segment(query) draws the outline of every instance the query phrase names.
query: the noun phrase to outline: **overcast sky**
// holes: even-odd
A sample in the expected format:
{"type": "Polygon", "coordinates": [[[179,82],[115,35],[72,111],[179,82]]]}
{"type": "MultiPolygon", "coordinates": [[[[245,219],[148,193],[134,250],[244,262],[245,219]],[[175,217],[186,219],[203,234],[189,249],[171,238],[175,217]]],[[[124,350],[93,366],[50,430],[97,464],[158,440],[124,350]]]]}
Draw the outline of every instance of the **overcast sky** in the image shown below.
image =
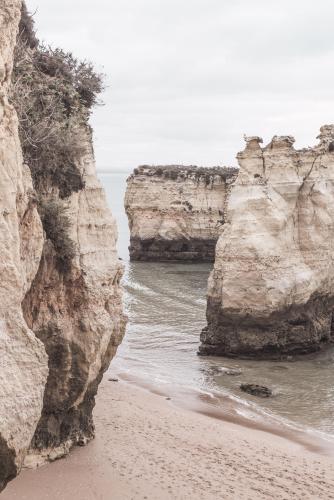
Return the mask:
{"type": "Polygon", "coordinates": [[[266,142],[275,134],[292,134],[297,138],[297,146],[313,145],[320,125],[334,122],[334,0],[88,0],[27,0],[29,9],[36,12],[35,19],[40,39],[73,52],[77,56],[91,61],[107,75],[107,89],[103,97],[106,106],[96,109],[92,118],[95,135],[95,149],[99,171],[129,170],[141,163],[158,164],[176,163],[209,165],[234,165],[236,153],[243,148],[243,134],[262,136],[266,142]]]}

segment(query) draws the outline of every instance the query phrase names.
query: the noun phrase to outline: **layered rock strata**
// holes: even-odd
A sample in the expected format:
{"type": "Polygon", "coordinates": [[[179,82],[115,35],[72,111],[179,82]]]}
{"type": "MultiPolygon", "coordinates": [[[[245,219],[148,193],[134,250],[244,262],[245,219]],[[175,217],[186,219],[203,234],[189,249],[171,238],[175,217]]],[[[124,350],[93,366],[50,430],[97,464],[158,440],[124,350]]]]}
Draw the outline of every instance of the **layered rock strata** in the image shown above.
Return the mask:
{"type": "Polygon", "coordinates": [[[213,261],[216,243],[223,227],[226,202],[231,186],[237,175],[237,169],[220,167],[208,168],[177,166],[151,167],[147,165],[135,169],[133,174],[127,179],[127,189],[125,199],[125,206],[130,228],[130,259],[136,261],[196,261],[209,262],[213,261]]]}
{"type": "Polygon", "coordinates": [[[28,326],[23,315],[21,303],[26,293],[30,288],[38,270],[44,242],[42,225],[36,207],[36,201],[29,170],[23,163],[18,134],[18,124],[15,109],[7,102],[13,63],[13,54],[20,15],[21,0],[0,0],[0,186],[0,367],[0,492],[10,479],[14,478],[20,469],[42,411],[44,389],[48,372],[48,362],[44,347],[28,326]]]}
{"type": "Polygon", "coordinates": [[[209,279],[207,313],[208,324],[201,336],[200,354],[273,358],[291,354],[303,354],[318,350],[324,344],[333,341],[334,273],[333,259],[334,223],[334,125],[321,127],[318,146],[296,151],[293,146],[294,140],[291,136],[274,137],[268,146],[261,148],[262,139],[255,137],[246,138],[247,145],[244,151],[238,154],[240,173],[233,187],[229,200],[224,230],[217,244],[214,269],[209,279]]]}
{"type": "MultiPolygon", "coordinates": [[[[122,308],[120,279],[124,271],[116,252],[117,232],[115,222],[108,209],[104,192],[96,176],[91,130],[88,124],[89,112],[70,88],[57,81],[58,73],[46,76],[48,88],[57,90],[57,97],[64,90],[64,102],[69,103],[69,95],[72,99],[65,123],[67,134],[76,139],[72,144],[80,144],[76,151],[76,164],[60,173],[58,164],[53,166],[54,150],[41,183],[39,175],[31,175],[29,166],[24,165],[18,131],[18,120],[13,106],[8,102],[13,64],[13,55],[22,5],[20,0],[0,0],[0,246],[1,252],[0,325],[0,492],[8,481],[17,475],[24,461],[28,465],[35,465],[45,460],[53,460],[67,453],[72,446],[85,444],[94,434],[92,412],[98,385],[124,334],[125,320],[122,308]],[[54,181],[61,178],[61,184],[54,181]]],[[[32,60],[36,48],[23,47],[27,52],[27,60],[32,60]]],[[[15,86],[23,85],[23,80],[32,80],[25,70],[23,79],[16,80],[15,86]]],[[[24,108],[27,92],[19,93],[20,103],[24,108]]],[[[32,102],[27,102],[30,120],[34,112],[32,102]]]]}
{"type": "Polygon", "coordinates": [[[125,319],[122,309],[122,298],[120,281],[124,270],[116,252],[117,231],[115,222],[108,208],[104,191],[96,176],[90,129],[83,123],[78,125],[78,132],[85,150],[80,159],[79,168],[82,173],[85,187],[81,190],[73,193],[66,199],[67,213],[70,223],[70,236],[75,245],[75,255],[66,273],[59,269],[57,253],[49,239],[45,241],[39,269],[30,289],[24,299],[22,306],[27,323],[44,345],[48,355],[49,375],[45,389],[43,411],[34,436],[26,465],[33,465],[45,459],[52,460],[67,453],[72,446],[84,444],[94,436],[92,413],[98,386],[123,337],[125,326],[125,319]]]}

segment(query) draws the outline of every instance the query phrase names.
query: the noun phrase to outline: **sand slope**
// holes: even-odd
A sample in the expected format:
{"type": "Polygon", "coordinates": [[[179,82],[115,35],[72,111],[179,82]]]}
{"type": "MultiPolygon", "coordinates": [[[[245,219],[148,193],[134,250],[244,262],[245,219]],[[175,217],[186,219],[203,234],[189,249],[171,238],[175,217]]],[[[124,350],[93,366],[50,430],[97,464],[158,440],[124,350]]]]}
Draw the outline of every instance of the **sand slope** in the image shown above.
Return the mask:
{"type": "Polygon", "coordinates": [[[317,499],[334,499],[334,459],[315,454],[298,445],[276,436],[224,422],[174,407],[172,402],[122,382],[109,382],[105,380],[101,385],[95,411],[97,437],[88,447],[75,450],[69,457],[34,471],[25,471],[1,494],[1,500],[40,500],[59,499],[63,500],[192,499],[317,499]]]}

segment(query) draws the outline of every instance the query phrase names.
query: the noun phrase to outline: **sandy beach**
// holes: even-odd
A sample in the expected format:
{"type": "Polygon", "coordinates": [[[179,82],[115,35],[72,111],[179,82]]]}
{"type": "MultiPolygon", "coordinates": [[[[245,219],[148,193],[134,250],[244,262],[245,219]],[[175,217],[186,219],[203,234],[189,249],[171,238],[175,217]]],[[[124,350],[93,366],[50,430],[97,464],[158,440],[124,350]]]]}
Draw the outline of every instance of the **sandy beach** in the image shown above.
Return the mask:
{"type": "Polygon", "coordinates": [[[65,500],[190,499],[295,499],[334,499],[334,458],[312,452],[302,446],[280,437],[178,408],[170,400],[124,382],[112,382],[105,378],[100,388],[95,409],[96,437],[87,447],[75,449],[68,457],[35,470],[26,470],[0,495],[3,500],[65,500]]]}

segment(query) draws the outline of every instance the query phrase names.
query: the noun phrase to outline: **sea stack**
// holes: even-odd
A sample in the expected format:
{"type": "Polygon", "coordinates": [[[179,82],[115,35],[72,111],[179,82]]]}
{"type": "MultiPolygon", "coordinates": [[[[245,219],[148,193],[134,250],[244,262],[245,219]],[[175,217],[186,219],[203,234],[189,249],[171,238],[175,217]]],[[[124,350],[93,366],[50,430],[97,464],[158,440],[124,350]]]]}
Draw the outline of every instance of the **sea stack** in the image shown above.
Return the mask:
{"type": "Polygon", "coordinates": [[[333,258],[334,218],[334,124],[321,127],[318,145],[313,148],[294,150],[294,138],[290,136],[276,137],[265,147],[261,147],[262,140],[258,137],[246,137],[246,149],[238,155],[240,173],[232,188],[226,215],[226,224],[217,244],[214,268],[209,278],[207,310],[207,326],[202,333],[199,353],[203,355],[219,355],[236,357],[279,358],[286,355],[310,353],[333,340],[334,274],[333,258]]]}
{"type": "Polygon", "coordinates": [[[177,261],[214,262],[215,247],[225,221],[225,208],[230,189],[238,173],[238,169],[223,167],[205,168],[193,166],[175,166],[143,166],[136,168],[127,181],[127,189],[125,199],[125,206],[129,222],[130,232],[130,259],[134,261],[177,261]]]}

